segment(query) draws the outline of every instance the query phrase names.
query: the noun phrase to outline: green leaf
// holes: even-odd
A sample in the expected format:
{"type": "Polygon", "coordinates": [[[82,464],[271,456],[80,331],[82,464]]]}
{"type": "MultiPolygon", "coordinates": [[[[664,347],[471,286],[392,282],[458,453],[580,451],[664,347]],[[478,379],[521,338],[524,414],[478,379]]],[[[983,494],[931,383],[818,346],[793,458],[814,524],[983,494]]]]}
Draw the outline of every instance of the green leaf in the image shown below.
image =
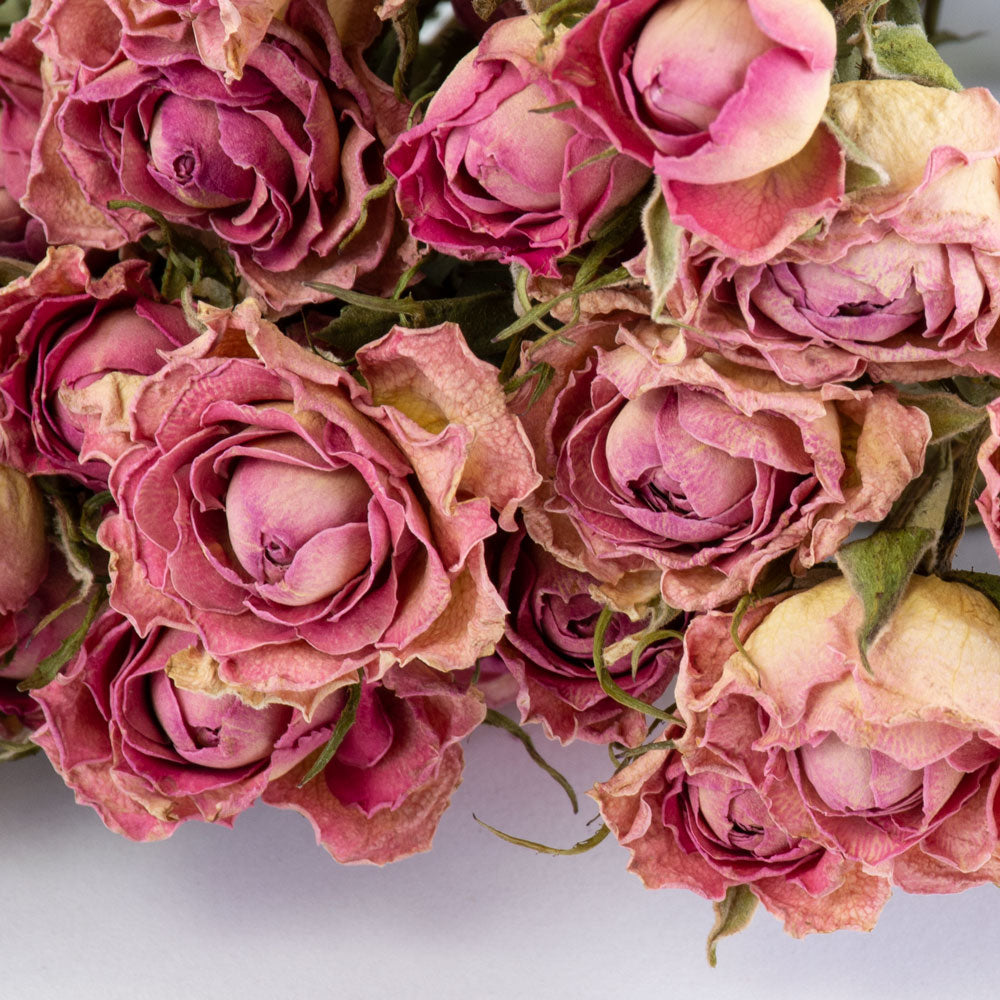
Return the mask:
{"type": "Polygon", "coordinates": [[[759,901],[747,885],[729,887],[723,900],[713,903],[716,918],[707,940],[707,956],[710,967],[715,968],[717,964],[716,944],[721,938],[733,935],[743,930],[748,926],[757,907],[759,901]]]}
{"type": "Polygon", "coordinates": [[[51,682],[59,672],[79,651],[105,597],[104,587],[96,587],[92,593],[84,619],[78,628],[63,640],[56,652],[40,661],[33,672],[17,685],[17,690],[22,692],[38,689],[51,682]]]}
{"type": "Polygon", "coordinates": [[[594,835],[568,848],[555,848],[547,845],[508,834],[484,822],[473,814],[474,820],[495,835],[506,842],[533,850],[539,853],[554,855],[575,855],[585,853],[595,847],[607,837],[610,831],[606,825],[602,825],[594,835]]]}
{"type": "Polygon", "coordinates": [[[299,782],[297,787],[301,788],[322,772],[332,759],[345,737],[356,721],[357,712],[360,701],[362,685],[360,679],[349,687],[346,700],[331,736],[320,752],[313,764],[299,782]]]}
{"type": "Polygon", "coordinates": [[[501,713],[493,709],[488,709],[484,720],[485,724],[502,729],[511,734],[521,742],[531,759],[563,788],[570,800],[573,812],[577,813],[579,808],[576,793],[567,779],[553,767],[544,760],[535,747],[530,737],[520,725],[501,713]]]}
{"type": "Polygon", "coordinates": [[[97,545],[96,531],[99,526],[99,520],[106,505],[113,500],[112,494],[108,491],[100,491],[89,498],[82,504],[79,526],[80,533],[85,540],[92,544],[97,545]]]}
{"type": "MultiPolygon", "coordinates": [[[[573,282],[573,289],[579,290],[593,280],[608,257],[623,247],[634,235],[640,221],[644,198],[640,194],[621,207],[608,218],[595,230],[589,234],[594,243],[581,263],[573,282]]],[[[617,151],[612,148],[609,155],[615,155],[617,151]]]]}
{"type": "Polygon", "coordinates": [[[894,22],[899,25],[914,24],[923,25],[923,17],[919,0],[890,0],[883,11],[883,20],[894,22]]]}
{"type": "Polygon", "coordinates": [[[898,24],[891,22],[880,22],[872,26],[871,37],[876,63],[876,71],[879,75],[894,79],[909,79],[923,85],[941,87],[957,91],[963,89],[953,72],[928,39],[921,24],[898,24]]]}
{"type": "Polygon", "coordinates": [[[857,636],[862,662],[868,673],[872,672],[867,656],[868,650],[888,622],[902,597],[912,575],[935,539],[935,533],[927,527],[912,527],[889,531],[882,531],[844,546],[837,553],[836,560],[855,593],[862,602],[864,617],[857,636]]]}
{"type": "Polygon", "coordinates": [[[667,295],[676,277],[682,229],[672,222],[661,188],[657,187],[643,209],[641,222],[647,248],[646,267],[646,278],[652,292],[651,318],[655,321],[659,320],[664,307],[667,295]]]}
{"type": "Polygon", "coordinates": [[[931,571],[939,574],[949,569],[962,536],[972,507],[976,483],[981,475],[978,463],[978,454],[980,447],[990,432],[990,424],[984,420],[980,425],[950,441],[949,446],[952,459],[952,485],[937,546],[936,558],[931,571]]]}
{"type": "Polygon", "coordinates": [[[13,258],[5,257],[0,257],[0,286],[4,286],[15,280],[26,276],[32,273],[33,269],[33,265],[13,258]]]}
{"type": "Polygon", "coordinates": [[[932,435],[931,444],[939,443],[975,429],[988,418],[985,409],[965,403],[958,395],[947,392],[930,392],[917,394],[900,394],[899,401],[904,405],[918,407],[926,413],[930,420],[932,435]]]}
{"type": "Polygon", "coordinates": [[[29,0],[4,0],[0,5],[0,36],[6,37],[15,23],[26,16],[29,5],[29,0]]]}
{"type": "Polygon", "coordinates": [[[975,378],[964,376],[953,376],[951,380],[962,399],[973,406],[984,406],[1000,395],[1000,379],[990,376],[975,378]]]}
{"type": "Polygon", "coordinates": [[[875,187],[888,184],[889,176],[885,168],[860,147],[842,130],[837,122],[829,114],[825,114],[821,122],[828,128],[843,150],[846,160],[845,186],[848,192],[868,187],[875,187]]]}
{"type": "Polygon", "coordinates": [[[30,742],[22,742],[14,740],[6,740],[0,739],[0,761],[10,761],[33,755],[40,751],[40,747],[30,742]]]}

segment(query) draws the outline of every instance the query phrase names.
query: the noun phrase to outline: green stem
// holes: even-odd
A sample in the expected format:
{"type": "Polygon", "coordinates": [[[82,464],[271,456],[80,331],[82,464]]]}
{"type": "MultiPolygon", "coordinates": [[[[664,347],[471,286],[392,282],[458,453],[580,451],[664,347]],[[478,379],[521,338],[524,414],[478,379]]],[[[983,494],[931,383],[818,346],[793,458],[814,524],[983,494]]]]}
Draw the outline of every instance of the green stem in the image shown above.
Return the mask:
{"type": "Polygon", "coordinates": [[[312,765],[297,785],[301,788],[322,772],[333,757],[356,720],[357,711],[360,701],[362,684],[360,680],[349,688],[347,699],[331,736],[312,765]]]}
{"type": "Polygon", "coordinates": [[[574,813],[578,812],[579,807],[577,797],[574,790],[567,779],[541,757],[528,734],[515,722],[503,714],[492,709],[488,709],[484,720],[485,724],[505,730],[520,741],[531,759],[563,788],[570,800],[574,813]]]}
{"type": "Polygon", "coordinates": [[[606,632],[614,613],[611,608],[603,608],[595,628],[593,651],[593,661],[596,675],[603,691],[616,702],[641,713],[669,723],[683,724],[683,720],[648,703],[635,698],[628,694],[617,685],[606,666],[604,658],[604,649],[606,632]]]}
{"type": "Polygon", "coordinates": [[[480,820],[473,814],[475,821],[501,839],[512,844],[534,850],[539,853],[555,855],[575,855],[584,853],[595,847],[607,837],[610,831],[606,825],[602,825],[595,834],[585,840],[579,842],[569,848],[554,848],[547,845],[508,834],[480,820]]]}

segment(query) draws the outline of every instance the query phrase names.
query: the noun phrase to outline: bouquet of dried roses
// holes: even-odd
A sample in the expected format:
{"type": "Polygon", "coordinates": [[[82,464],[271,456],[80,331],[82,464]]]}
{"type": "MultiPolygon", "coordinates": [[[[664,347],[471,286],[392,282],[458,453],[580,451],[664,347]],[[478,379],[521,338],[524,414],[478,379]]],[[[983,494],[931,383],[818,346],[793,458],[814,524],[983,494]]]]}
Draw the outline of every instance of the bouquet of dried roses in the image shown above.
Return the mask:
{"type": "Polygon", "coordinates": [[[904,0],[570,0],[534,3],[330,0],[35,0],[16,11],[0,50],[0,547],[0,753],[10,760],[39,749],[110,828],[136,840],[160,839],[191,818],[227,824],[257,800],[302,812],[337,861],[384,863],[427,849],[462,771],[461,740],[482,723],[508,728],[552,775],[522,724],[539,723],[545,739],[607,744],[612,762],[592,790],[605,824],[574,848],[539,848],[574,854],[614,834],[648,887],[686,886],[717,903],[710,948],[762,903],[794,934],[873,926],[891,890],[948,893],[1000,878],[1000,575],[952,571],[952,556],[970,517],[980,517],[1000,551],[1000,108],[985,89],[963,89],[935,48],[938,4],[904,0]]]}

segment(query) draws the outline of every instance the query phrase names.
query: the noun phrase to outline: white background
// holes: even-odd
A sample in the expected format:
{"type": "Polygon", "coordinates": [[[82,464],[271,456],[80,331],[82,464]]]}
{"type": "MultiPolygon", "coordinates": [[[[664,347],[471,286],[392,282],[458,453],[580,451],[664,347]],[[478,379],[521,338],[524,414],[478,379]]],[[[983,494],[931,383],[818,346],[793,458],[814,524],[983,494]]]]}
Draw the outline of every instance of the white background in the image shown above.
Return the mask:
{"type": "MultiPolygon", "coordinates": [[[[433,851],[383,869],[338,866],[316,845],[307,821],[294,813],[258,806],[240,818],[233,831],[190,822],[162,844],[135,845],[106,831],[93,811],[77,805],[41,755],[0,767],[0,997],[30,1000],[178,1000],[185,997],[244,998],[470,1000],[500,998],[697,997],[808,1000],[812,998],[996,997],[1000,980],[1000,894],[991,885],[956,896],[910,897],[896,892],[872,934],[845,932],[795,941],[762,909],[744,934],[720,942],[718,970],[707,967],[703,944],[712,920],[711,904],[683,891],[647,891],[625,868],[628,854],[612,840],[580,857],[545,857],[502,843],[474,822],[472,814],[519,835],[567,846],[591,833],[589,799],[574,818],[561,791],[530,763],[513,739],[495,730],[480,729],[466,741],[466,779],[441,823],[433,851]]],[[[944,52],[964,84],[1000,85],[1000,10],[993,0],[945,0],[943,26],[959,31],[990,30],[991,36],[944,52]]],[[[581,792],[612,770],[603,748],[548,745],[542,749],[581,792]]],[[[963,544],[961,566],[1000,573],[996,558],[981,530],[963,544]]]]}

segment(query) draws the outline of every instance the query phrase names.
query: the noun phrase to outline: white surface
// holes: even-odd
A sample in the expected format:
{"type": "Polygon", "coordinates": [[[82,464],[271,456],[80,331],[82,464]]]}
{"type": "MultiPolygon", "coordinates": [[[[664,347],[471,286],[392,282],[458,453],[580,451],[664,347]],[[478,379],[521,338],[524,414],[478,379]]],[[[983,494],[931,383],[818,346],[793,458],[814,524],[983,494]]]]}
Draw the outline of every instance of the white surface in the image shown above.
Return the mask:
{"type": "MultiPolygon", "coordinates": [[[[336,866],[315,844],[307,821],[293,813],[257,806],[241,817],[232,831],[189,822],[162,844],[135,845],[106,831],[92,810],[78,806],[42,757],[0,767],[0,876],[7,905],[0,947],[3,998],[135,1000],[315,998],[430,1000],[571,999],[629,996],[789,1000],[885,1000],[936,996],[976,1000],[996,997],[1000,971],[1000,898],[992,885],[954,896],[920,897],[895,893],[872,934],[845,932],[795,941],[762,909],[744,934],[720,942],[718,969],[707,967],[703,944],[712,920],[711,904],[686,891],[647,891],[625,868],[628,853],[612,840],[577,858],[541,856],[499,841],[475,823],[472,814],[517,834],[566,847],[590,833],[585,821],[596,813],[587,799],[575,818],[561,790],[532,765],[512,738],[495,730],[478,730],[467,742],[467,774],[440,826],[433,851],[384,868],[336,866]]],[[[546,756],[582,790],[612,771],[605,751],[595,747],[545,745],[546,756]]],[[[965,542],[959,563],[967,568],[1000,571],[983,531],[965,542]]]]}
{"type": "MultiPolygon", "coordinates": [[[[0,997],[33,1000],[179,1000],[186,997],[250,1000],[316,998],[429,1000],[558,999],[626,996],[810,1000],[814,998],[993,998],[1000,980],[1000,897],[992,885],[951,897],[894,896],[871,935],[847,932],[795,941],[761,910],[746,933],[720,943],[717,971],[704,963],[704,940],[712,919],[710,903],[681,891],[648,892],[625,869],[627,853],[610,839],[584,857],[544,857],[504,844],[474,823],[472,813],[513,833],[566,846],[588,835],[589,803],[573,818],[562,792],[532,765],[515,742],[496,730],[479,730],[466,743],[467,775],[439,829],[433,852],[382,869],[339,867],[316,845],[306,820],[292,813],[258,806],[239,819],[233,831],[189,822],[165,843],[137,846],[106,831],[93,811],[79,806],[41,756],[0,767],[0,879],[6,903],[0,937],[0,997]]],[[[965,85],[1000,83],[1000,11],[993,0],[945,0],[943,25],[958,31],[993,28],[993,37],[945,51],[965,85]]],[[[611,774],[606,752],[598,747],[542,748],[580,791],[611,774]]],[[[963,544],[961,566],[1000,573],[996,557],[981,530],[963,544]]]]}

